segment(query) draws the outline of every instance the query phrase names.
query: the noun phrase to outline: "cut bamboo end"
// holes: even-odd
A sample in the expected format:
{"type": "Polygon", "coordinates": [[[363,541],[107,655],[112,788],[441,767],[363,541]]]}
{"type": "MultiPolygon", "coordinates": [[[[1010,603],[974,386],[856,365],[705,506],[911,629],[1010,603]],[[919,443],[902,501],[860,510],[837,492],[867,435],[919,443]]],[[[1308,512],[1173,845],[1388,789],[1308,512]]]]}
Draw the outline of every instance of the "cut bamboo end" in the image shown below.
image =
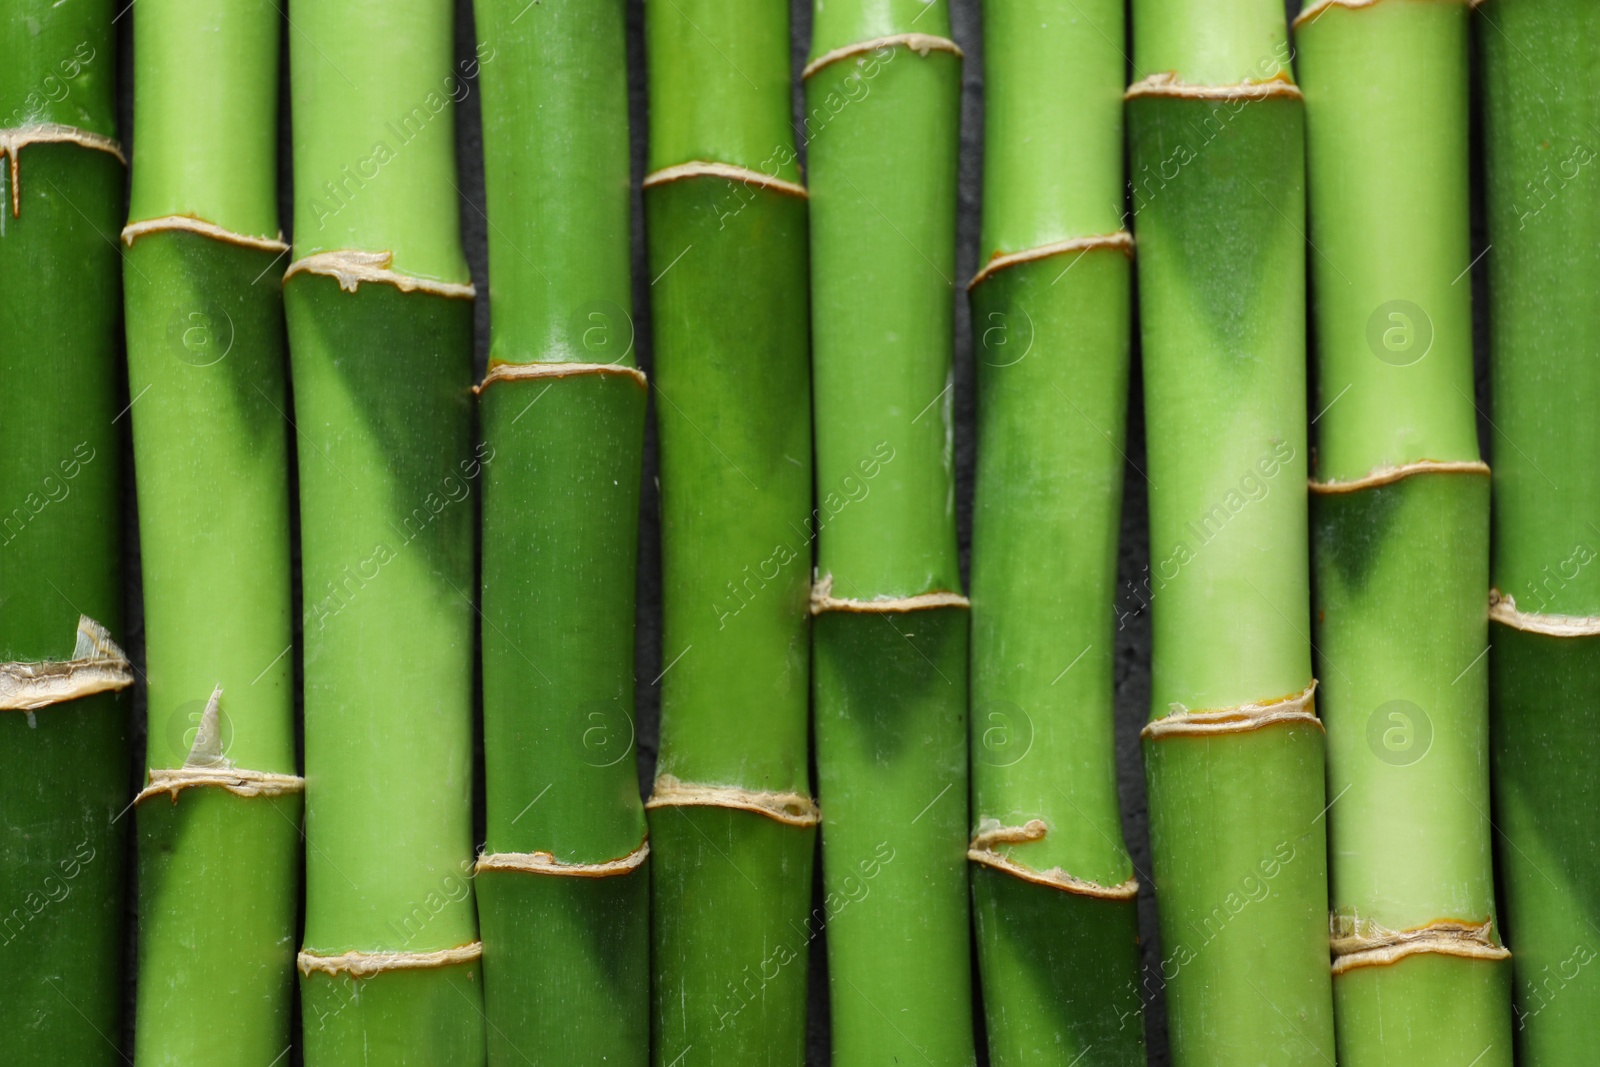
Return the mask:
{"type": "Polygon", "coordinates": [[[647,189],[677,181],[698,177],[715,177],[772,190],[803,199],[809,199],[808,191],[803,185],[740,166],[717,162],[692,161],[660,169],[646,176],[640,188],[647,189]]]}
{"type": "Polygon", "coordinates": [[[1109,900],[1130,900],[1136,898],[1139,884],[1132,878],[1118,885],[1106,886],[1071,875],[1060,867],[1038,870],[1020,863],[996,850],[997,845],[1018,844],[1041,840],[1047,835],[1048,827],[1044,820],[1034,819],[1020,827],[1002,825],[997,819],[983,818],[969,845],[967,856],[969,860],[1004,872],[1022,880],[1078,895],[1109,900]]]}
{"type": "Polygon", "coordinates": [[[1129,87],[1124,94],[1124,100],[1148,97],[1186,98],[1216,100],[1253,100],[1281,97],[1291,99],[1303,99],[1302,91],[1283,74],[1268,80],[1243,82],[1231,85],[1217,86],[1192,85],[1181,82],[1175,72],[1164,72],[1151,75],[1129,87]]]}
{"type": "Polygon", "coordinates": [[[790,826],[803,827],[816,826],[820,821],[820,812],[812,797],[801,793],[753,791],[727,786],[685,783],[670,774],[656,777],[651,797],[644,803],[647,810],[670,807],[714,807],[749,811],[790,826]]]}
{"type": "Polygon", "coordinates": [[[174,804],[182,790],[199,787],[219,788],[239,797],[273,797],[304,792],[305,780],[298,776],[228,767],[218,768],[185,767],[181,768],[150,768],[146,786],[133,801],[137,805],[154,796],[168,794],[174,804]]]}
{"type": "Polygon", "coordinates": [[[814,587],[810,603],[811,615],[817,615],[827,612],[836,612],[898,614],[949,607],[970,609],[970,601],[963,595],[947,591],[935,591],[904,598],[879,598],[868,600],[833,597],[832,592],[832,575],[822,578],[814,587]]]}
{"type": "Polygon", "coordinates": [[[1318,683],[1314,678],[1304,690],[1284,698],[1227,708],[1192,712],[1178,704],[1172,705],[1172,713],[1147,724],[1140,733],[1143,739],[1157,740],[1173,736],[1203,736],[1249,732],[1274,726],[1300,723],[1325,729],[1314,711],[1313,695],[1318,683]]]}
{"type": "Polygon", "coordinates": [[[1578,638],[1600,635],[1600,617],[1590,616],[1572,616],[1523,612],[1517,609],[1514,598],[1495,589],[1491,589],[1489,599],[1489,618],[1493,621],[1521,631],[1555,637],[1578,638]]]}
{"type": "Polygon", "coordinates": [[[493,871],[514,871],[543,875],[583,878],[604,878],[625,875],[639,868],[651,854],[647,837],[635,850],[622,857],[597,863],[568,863],[556,860],[552,853],[541,851],[530,853],[479,853],[475,867],[476,872],[493,871]]]}
{"type": "Polygon", "coordinates": [[[323,973],[333,976],[344,974],[354,978],[365,978],[392,971],[436,969],[476,961],[482,958],[482,943],[475,941],[466,945],[430,952],[350,952],[334,955],[321,955],[303,950],[297,956],[297,967],[302,975],[309,976],[314,973],[323,973]]]}
{"type": "Polygon", "coordinates": [[[887,47],[905,47],[924,57],[935,51],[946,52],[963,59],[964,53],[954,41],[939,36],[917,33],[904,33],[875,38],[831,50],[809,62],[802,71],[802,78],[807,79],[829,65],[848,58],[887,47]]]}
{"type": "Polygon", "coordinates": [[[12,213],[14,218],[20,217],[21,204],[19,154],[21,149],[33,144],[48,143],[70,143],[112,155],[126,167],[127,160],[118,141],[108,137],[62,124],[40,124],[34,126],[0,129],[0,156],[8,158],[12,198],[12,213]]]}
{"type": "Polygon", "coordinates": [[[131,663],[103,626],[86,616],[79,616],[74,654],[70,660],[27,663],[0,663],[0,711],[33,711],[100,693],[119,691],[133,684],[131,663]]]}
{"type": "Polygon", "coordinates": [[[1479,461],[1443,461],[1422,460],[1401,465],[1376,468],[1362,478],[1346,481],[1308,481],[1310,492],[1325,495],[1355,492],[1394,483],[1411,476],[1423,474],[1456,473],[1488,476],[1490,472],[1488,465],[1479,461]]]}
{"type": "Polygon", "coordinates": [[[1332,974],[1337,975],[1362,967],[1391,965],[1409,956],[1428,953],[1495,961],[1509,959],[1511,952],[1492,938],[1492,918],[1479,922],[1456,920],[1439,920],[1408,930],[1392,930],[1370,921],[1335,915],[1330,919],[1330,945],[1335,958],[1332,965],[1332,974]]]}
{"type": "Polygon", "coordinates": [[[154,233],[169,232],[191,232],[231,245],[280,254],[289,251],[289,246],[284,242],[281,230],[274,238],[238,234],[218,225],[199,218],[174,215],[130,223],[121,231],[121,241],[130,248],[139,237],[154,233]]]}
{"type": "Polygon", "coordinates": [[[392,285],[402,292],[422,292],[454,299],[474,299],[476,294],[473,285],[418,278],[390,270],[393,257],[389,251],[372,253],[353,250],[341,250],[314,254],[293,262],[285,272],[283,279],[285,283],[296,274],[305,273],[331,277],[337,280],[341,289],[354,293],[362,282],[392,285]]]}
{"type": "Polygon", "coordinates": [[[1134,251],[1134,240],[1131,234],[1125,231],[1119,231],[1114,233],[1077,238],[1053,243],[1014,253],[997,253],[978,271],[967,285],[969,292],[989,277],[1007,268],[1052,257],[1076,252],[1080,255],[1099,250],[1118,250],[1131,259],[1134,251]]]}
{"type": "Polygon", "coordinates": [[[496,381],[515,381],[595,375],[614,375],[632,378],[641,388],[648,388],[648,380],[644,372],[638,368],[616,364],[605,364],[575,362],[502,363],[490,367],[483,382],[474,387],[479,395],[496,381]]]}

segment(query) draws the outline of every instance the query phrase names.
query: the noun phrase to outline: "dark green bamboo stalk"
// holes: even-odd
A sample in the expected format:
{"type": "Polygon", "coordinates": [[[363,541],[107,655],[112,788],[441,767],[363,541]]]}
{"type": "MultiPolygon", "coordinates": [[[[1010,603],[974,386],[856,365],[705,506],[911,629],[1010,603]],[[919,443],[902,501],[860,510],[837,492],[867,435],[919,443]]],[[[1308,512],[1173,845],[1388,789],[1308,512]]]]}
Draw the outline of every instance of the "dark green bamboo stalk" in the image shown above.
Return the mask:
{"type": "Polygon", "coordinates": [[[527,8],[526,0],[476,0],[482,72],[493,328],[489,375],[482,388],[484,459],[483,657],[488,839],[478,867],[491,1064],[647,1064],[649,1057],[648,851],[633,745],[635,567],[646,388],[634,356],[631,308],[629,170],[624,4],[558,0],[527,8]]]}
{"type": "Polygon", "coordinates": [[[1276,0],[1136,0],[1133,10],[1137,83],[1128,92],[1142,326],[1153,581],[1152,721],[1144,730],[1152,846],[1173,1062],[1180,1065],[1332,1062],[1334,1050],[1328,953],[1323,732],[1315,713],[1307,628],[1303,110],[1290,76],[1283,8],[1276,0]]]}
{"type": "Polygon", "coordinates": [[[1120,0],[1074,6],[1066,0],[989,0],[984,9],[986,140],[982,246],[987,262],[971,287],[979,382],[979,464],[974,517],[972,658],[973,896],[991,1063],[1143,1065],[1144,1043],[1138,984],[1137,884],[1120,832],[1114,759],[1111,610],[1116,574],[1130,339],[1131,241],[1121,227],[1123,129],[1124,17],[1120,0]]]}
{"type": "Polygon", "coordinates": [[[452,5],[446,0],[329,0],[295,8],[291,50],[296,219],[294,253],[285,286],[299,444],[304,605],[307,884],[301,987],[306,1064],[314,1067],[360,1063],[468,1066],[484,1061],[484,1024],[472,889],[471,752],[475,488],[489,454],[471,443],[471,297],[457,229],[452,102],[466,87],[452,64],[452,5]]]}
{"type": "Polygon", "coordinates": [[[221,5],[182,0],[135,7],[136,155],[124,274],[143,576],[148,682],[147,788],[140,794],[140,931],[136,1060],[144,1065],[274,1064],[289,1047],[294,938],[299,904],[301,781],[295,774],[285,339],[281,296],[282,245],[276,213],[276,153],[280,11],[269,0],[232,0],[221,5]]]}
{"type": "Polygon", "coordinates": [[[1528,1067],[1567,1067],[1592,1060],[1600,1000],[1600,853],[1595,849],[1594,812],[1600,804],[1600,747],[1589,711],[1600,701],[1600,477],[1594,461],[1600,453],[1600,326],[1593,309],[1600,280],[1600,191],[1594,172],[1600,149],[1600,7],[1582,0],[1491,0],[1477,10],[1482,60],[1492,336],[1491,365],[1495,459],[1491,629],[1493,776],[1506,936],[1514,954],[1517,1062],[1528,1067]]]}
{"type": "Polygon", "coordinates": [[[817,764],[821,805],[834,1062],[973,1064],[967,847],[967,717],[968,605],[960,590],[955,533],[951,433],[952,296],[961,54],[949,35],[947,3],[845,1],[816,5],[811,60],[806,69],[806,129],[812,180],[811,246],[819,540],[818,583],[813,595],[817,764]]]}
{"type": "Polygon", "coordinates": [[[0,316],[0,638],[0,975],[0,1063],[120,1064],[124,901],[129,757],[125,705],[114,694],[132,683],[131,668],[112,637],[121,633],[120,372],[116,341],[120,295],[116,237],[123,192],[123,157],[115,138],[113,5],[108,0],[19,0],[0,17],[0,316]]]}
{"type": "Polygon", "coordinates": [[[660,758],[652,798],[655,1063],[802,1065],[805,1059],[808,948],[822,921],[809,914],[816,817],[808,775],[810,507],[812,485],[806,205],[790,122],[789,4],[784,0],[678,0],[648,6],[651,139],[646,189],[661,460],[664,664],[660,758]]]}
{"type": "Polygon", "coordinates": [[[1495,928],[1489,804],[1485,587],[1488,577],[1489,470],[1479,459],[1474,410],[1470,287],[1459,282],[1469,262],[1467,5],[1433,0],[1326,0],[1308,7],[1296,23],[1306,99],[1319,377],[1320,436],[1313,513],[1318,665],[1327,730],[1334,993],[1339,1062],[1349,1065],[1510,1065],[1508,957],[1495,928]]]}

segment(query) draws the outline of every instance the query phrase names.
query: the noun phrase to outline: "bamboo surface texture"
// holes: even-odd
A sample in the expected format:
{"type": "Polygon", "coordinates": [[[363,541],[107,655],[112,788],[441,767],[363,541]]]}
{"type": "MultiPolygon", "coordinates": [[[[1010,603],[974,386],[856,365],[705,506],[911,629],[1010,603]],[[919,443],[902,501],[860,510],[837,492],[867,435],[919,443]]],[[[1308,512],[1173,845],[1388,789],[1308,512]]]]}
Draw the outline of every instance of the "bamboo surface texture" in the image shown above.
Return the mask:
{"type": "Polygon", "coordinates": [[[627,83],[623,3],[558,0],[527,9],[525,1],[478,0],[478,55],[483,93],[492,323],[489,376],[480,391],[484,471],[482,622],[487,840],[477,867],[490,1064],[647,1064],[649,1059],[648,851],[635,759],[633,666],[636,552],[646,393],[636,362],[630,295],[627,83]]]}
{"type": "Polygon", "coordinates": [[[1600,453],[1600,326],[1595,317],[1595,294],[1600,282],[1600,189],[1592,180],[1600,141],[1600,7],[1573,0],[1488,0],[1474,15],[1481,58],[1491,324],[1491,408],[1495,462],[1490,651],[1496,841],[1507,944],[1513,950],[1516,1060],[1527,1067],[1565,1067],[1592,1059],[1600,997],[1600,837],[1593,813],[1600,802],[1600,747],[1589,719],[1600,694],[1600,480],[1593,458],[1600,453]]]}
{"type": "Polygon", "coordinates": [[[655,1064],[798,1067],[805,1062],[808,950],[827,918],[812,909],[811,891],[817,817],[808,774],[809,594],[813,536],[810,348],[808,342],[807,206],[790,119],[789,5],[783,0],[650,0],[645,13],[651,126],[645,184],[662,494],[662,604],[661,749],[649,809],[652,840],[655,1064]]]}
{"type": "Polygon", "coordinates": [[[986,138],[981,271],[971,287],[980,408],[972,576],[972,882],[990,1063],[1143,1065],[1144,1048],[1138,972],[1137,881],[1120,833],[1114,756],[1112,600],[1116,577],[1130,342],[1131,240],[1121,226],[1124,60],[1122,3],[1073,4],[1058,0],[998,0],[984,7],[986,138]]]}
{"type": "Polygon", "coordinates": [[[967,682],[969,617],[957,566],[952,459],[952,294],[961,53],[951,40],[946,2],[817,3],[805,81],[810,190],[817,495],[821,528],[813,608],[814,700],[834,1063],[890,1063],[973,1064],[967,847],[968,835],[967,682]]]}
{"type": "Polygon", "coordinates": [[[467,1067],[484,1061],[484,1016],[472,879],[472,709],[476,499],[488,453],[473,448],[471,422],[472,290],[459,243],[451,102],[463,73],[452,65],[452,5],[444,0],[342,0],[297,8],[291,46],[296,231],[285,291],[298,435],[303,560],[307,883],[300,986],[307,1067],[364,1064],[467,1067]]]}
{"type": "Polygon", "coordinates": [[[1328,949],[1323,730],[1315,715],[1308,638],[1306,478],[1303,101],[1291,78],[1283,10],[1277,0],[1136,0],[1132,10],[1135,77],[1128,106],[1147,435],[1152,585],[1152,720],[1144,732],[1150,832],[1174,1065],[1332,1062],[1334,1051],[1328,949]]]}
{"type": "Polygon", "coordinates": [[[148,718],[144,789],[138,796],[140,907],[135,1060],[142,1066],[229,1063],[269,1067],[288,1050],[300,884],[302,782],[295,765],[286,360],[280,275],[288,249],[279,235],[276,196],[279,13],[268,0],[232,0],[225,4],[165,3],[135,7],[135,162],[124,270],[126,313],[144,596],[148,718]]]}
{"type": "Polygon", "coordinates": [[[1320,700],[1329,738],[1328,778],[1334,992],[1339,1061],[1352,1067],[1387,1064],[1508,1066],[1512,1063],[1507,954],[1496,929],[1489,810],[1487,617],[1489,469],[1480,461],[1473,394],[1471,293],[1462,276],[1469,263],[1467,6],[1426,0],[1384,0],[1363,6],[1336,3],[1304,12],[1296,27],[1306,99],[1320,419],[1312,514],[1320,700]]]}
{"type": "Polygon", "coordinates": [[[115,44],[110,0],[24,1],[8,5],[0,25],[0,267],[0,583],[0,975],[0,1063],[122,1064],[124,895],[129,769],[127,703],[114,694],[132,683],[131,667],[114,642],[122,639],[121,520],[121,376],[116,339],[120,305],[117,235],[125,166],[114,128],[115,44]]]}

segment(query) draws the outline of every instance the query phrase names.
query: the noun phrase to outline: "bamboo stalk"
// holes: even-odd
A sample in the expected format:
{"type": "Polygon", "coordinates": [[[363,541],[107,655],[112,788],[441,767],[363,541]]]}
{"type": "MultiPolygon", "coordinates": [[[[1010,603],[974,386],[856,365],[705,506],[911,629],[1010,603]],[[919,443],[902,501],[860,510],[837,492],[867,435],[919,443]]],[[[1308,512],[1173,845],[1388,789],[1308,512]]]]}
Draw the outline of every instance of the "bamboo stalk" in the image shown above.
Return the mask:
{"type": "Polygon", "coordinates": [[[1130,340],[1131,240],[1121,229],[1123,127],[1124,13],[1118,0],[1074,6],[1062,0],[991,0],[984,9],[986,136],[982,246],[987,262],[971,286],[980,396],[972,580],[973,901],[992,1064],[1144,1064],[1144,1043],[1138,984],[1137,884],[1120,831],[1114,756],[1111,609],[1116,575],[1130,340]]]}
{"type": "Polygon", "coordinates": [[[810,913],[816,816],[808,775],[810,508],[812,485],[806,205],[790,119],[789,5],[784,1],[678,0],[648,6],[646,26],[651,122],[647,207],[662,489],[663,653],[661,750],[649,808],[655,867],[653,901],[655,1063],[804,1064],[808,949],[819,924],[810,913]]]}
{"type": "Polygon", "coordinates": [[[125,704],[113,694],[132,683],[131,667],[113,641],[122,631],[119,407],[124,406],[115,338],[120,301],[116,234],[123,190],[123,157],[115,139],[113,9],[107,0],[62,4],[24,0],[0,18],[0,261],[0,565],[0,970],[6,977],[0,1000],[0,1063],[120,1064],[125,869],[129,757],[125,704]]]}
{"type": "Polygon", "coordinates": [[[464,88],[452,63],[452,5],[444,0],[341,0],[297,8],[291,49],[296,233],[285,289],[299,444],[305,622],[306,914],[300,968],[305,1061],[312,1066],[353,1062],[458,1065],[483,1063],[485,1041],[472,885],[471,756],[475,491],[487,457],[471,443],[471,288],[460,247],[454,192],[454,130],[451,100],[464,88]]]}
{"type": "Polygon", "coordinates": [[[138,480],[148,682],[147,788],[140,794],[140,949],[135,1056],[143,1064],[273,1064],[289,1047],[294,937],[298,917],[302,780],[295,776],[285,343],[279,263],[288,250],[279,233],[276,206],[276,151],[280,12],[266,0],[203,4],[190,1],[135,8],[135,165],[124,271],[135,459],[138,480]]]}
{"type": "Polygon", "coordinates": [[[825,815],[823,865],[834,1061],[840,1063],[924,1062],[942,1065],[974,1063],[966,859],[968,606],[959,589],[951,467],[952,299],[961,52],[951,40],[946,3],[817,3],[806,83],[806,128],[812,180],[811,244],[819,550],[814,606],[814,705],[820,801],[825,815]]]}
{"type": "Polygon", "coordinates": [[[1307,629],[1303,111],[1290,75],[1283,9],[1275,0],[1137,0],[1133,8],[1136,82],[1128,93],[1147,431],[1153,589],[1152,721],[1144,730],[1152,848],[1173,1061],[1177,1065],[1332,1062],[1334,1048],[1328,956],[1323,733],[1315,714],[1307,629]]]}
{"type": "Polygon", "coordinates": [[[1514,953],[1517,1062],[1532,1067],[1578,1064],[1591,1059],[1600,988],[1600,857],[1593,847],[1593,815],[1600,793],[1594,770],[1600,751],[1585,711],[1600,698],[1600,531],[1600,480],[1593,465],[1600,439],[1594,412],[1600,401],[1600,333],[1592,308],[1600,269],[1600,197],[1592,173],[1600,143],[1600,8],[1576,0],[1496,0],[1477,9],[1483,76],[1485,170],[1487,190],[1495,468],[1490,651],[1494,793],[1506,938],[1514,953]]]}
{"type": "Polygon", "coordinates": [[[646,391],[634,357],[631,308],[629,170],[624,5],[616,0],[594,3],[477,0],[482,74],[493,326],[489,375],[481,389],[484,446],[483,645],[487,842],[477,864],[491,1064],[647,1064],[649,1044],[648,850],[633,747],[635,571],[646,391]]]}
{"type": "Polygon", "coordinates": [[[1307,8],[1296,24],[1306,102],[1319,377],[1320,432],[1313,512],[1318,664],[1328,741],[1329,814],[1335,1019],[1341,1064],[1511,1064],[1506,953],[1495,927],[1489,810],[1486,618],[1482,591],[1488,580],[1489,470],[1480,460],[1474,423],[1471,288],[1457,283],[1469,262],[1467,7],[1435,0],[1383,0],[1359,5],[1335,1],[1307,8]]]}

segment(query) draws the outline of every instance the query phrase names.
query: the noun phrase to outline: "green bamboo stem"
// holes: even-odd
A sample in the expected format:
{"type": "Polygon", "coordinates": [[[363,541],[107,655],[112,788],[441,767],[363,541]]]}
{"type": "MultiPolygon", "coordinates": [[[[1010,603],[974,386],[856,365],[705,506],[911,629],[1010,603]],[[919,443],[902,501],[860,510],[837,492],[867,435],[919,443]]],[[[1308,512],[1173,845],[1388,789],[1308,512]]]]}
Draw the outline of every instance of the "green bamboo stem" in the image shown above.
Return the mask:
{"type": "Polygon", "coordinates": [[[1138,976],[1137,882],[1120,831],[1114,757],[1111,603],[1115,583],[1128,381],[1132,243],[1121,229],[1123,114],[1123,8],[1117,0],[1074,8],[1063,0],[990,0],[984,10],[986,136],[982,247],[987,263],[971,287],[979,382],[979,444],[972,574],[973,893],[990,1058],[993,1064],[1144,1064],[1138,976]]]}
{"type": "Polygon", "coordinates": [[[648,854],[633,745],[635,572],[646,388],[635,361],[631,317],[629,168],[624,6],[619,0],[598,3],[477,0],[483,95],[493,327],[489,377],[481,388],[484,459],[483,649],[487,840],[476,875],[483,934],[489,1061],[493,1064],[647,1064],[649,1056],[648,854]]]}
{"type": "Polygon", "coordinates": [[[811,60],[806,69],[806,127],[811,178],[811,241],[819,551],[813,643],[815,712],[834,1062],[973,1064],[967,846],[967,724],[968,606],[959,589],[951,450],[952,297],[961,52],[949,39],[949,7],[908,0],[856,2],[816,4],[811,60]]]}
{"type": "Polygon", "coordinates": [[[129,755],[125,704],[113,694],[132,683],[131,667],[112,641],[122,633],[120,371],[116,340],[120,303],[117,233],[123,192],[123,159],[115,140],[113,5],[107,0],[72,3],[26,0],[9,6],[0,27],[0,272],[0,550],[0,972],[7,976],[0,1000],[0,1063],[121,1064],[124,901],[129,755]]]}
{"type": "Polygon", "coordinates": [[[139,796],[140,947],[135,1056],[140,1065],[273,1064],[289,1046],[295,934],[298,919],[302,782],[295,773],[285,337],[280,282],[284,255],[276,214],[276,152],[280,13],[268,0],[202,4],[188,0],[135,7],[135,162],[124,274],[133,428],[139,499],[148,692],[147,787],[139,796]]]}
{"type": "Polygon", "coordinates": [[[1136,82],[1128,94],[1147,432],[1153,590],[1152,722],[1144,731],[1151,837],[1173,1060],[1176,1065],[1332,1062],[1334,1045],[1328,953],[1323,732],[1315,717],[1307,629],[1303,109],[1290,77],[1283,7],[1275,0],[1137,0],[1133,8],[1136,82]]]}
{"type": "Polygon", "coordinates": [[[647,205],[662,492],[663,653],[661,750],[649,809],[655,868],[653,902],[655,1063],[664,1067],[677,1063],[799,1065],[805,1062],[808,946],[821,925],[810,913],[816,818],[808,774],[810,519],[812,484],[806,206],[790,119],[789,4],[783,0],[678,0],[648,6],[646,22],[651,124],[647,205]]]}
{"type": "Polygon", "coordinates": [[[340,0],[297,8],[291,49],[296,232],[285,288],[299,444],[304,606],[307,889],[300,969],[305,1060],[310,1067],[353,1062],[451,1066],[483,1063],[485,1039],[472,887],[471,752],[475,491],[489,456],[471,438],[471,287],[458,240],[451,101],[464,87],[452,63],[452,5],[444,0],[340,0]]]}
{"type": "Polygon", "coordinates": [[[1600,858],[1593,846],[1593,813],[1600,799],[1595,769],[1600,750],[1587,713],[1600,695],[1600,484],[1593,461],[1600,448],[1595,412],[1600,399],[1600,327],[1592,310],[1600,272],[1600,193],[1592,179],[1600,140],[1600,7],[1575,0],[1493,0],[1479,8],[1489,244],[1492,412],[1496,429],[1492,577],[1497,594],[1490,616],[1493,772],[1506,938],[1513,951],[1517,1062],[1532,1067],[1563,1067],[1592,1059],[1600,996],[1600,858]]]}
{"type": "Polygon", "coordinates": [[[1334,0],[1307,8],[1296,24],[1306,105],[1321,418],[1313,513],[1317,593],[1315,637],[1328,742],[1328,781],[1335,1022],[1341,1064],[1511,1065],[1507,955],[1495,927],[1489,811],[1486,631],[1489,471],[1480,461],[1475,428],[1470,287],[1458,283],[1472,256],[1469,251],[1467,5],[1436,0],[1385,0],[1359,5],[1334,0]]]}

